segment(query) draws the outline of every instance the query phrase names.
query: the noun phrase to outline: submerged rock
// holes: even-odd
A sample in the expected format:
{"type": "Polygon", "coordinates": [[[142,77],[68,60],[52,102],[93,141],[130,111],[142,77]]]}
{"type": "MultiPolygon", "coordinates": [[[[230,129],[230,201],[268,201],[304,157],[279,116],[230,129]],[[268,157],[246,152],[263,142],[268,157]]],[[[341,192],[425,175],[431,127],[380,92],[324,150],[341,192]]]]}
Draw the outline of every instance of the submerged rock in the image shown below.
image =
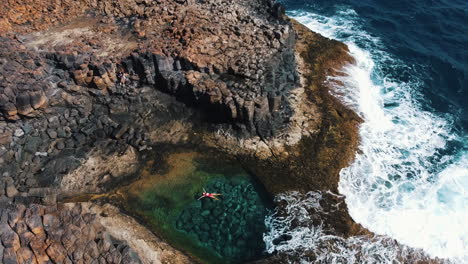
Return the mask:
{"type": "Polygon", "coordinates": [[[205,246],[213,249],[226,260],[238,262],[259,258],[265,250],[265,246],[263,242],[263,234],[266,229],[264,221],[267,212],[267,208],[259,195],[250,182],[244,180],[214,179],[206,186],[206,190],[215,190],[223,195],[218,200],[214,200],[207,198],[193,202],[193,204],[183,210],[177,220],[177,228],[186,232],[190,235],[197,237],[200,242],[205,246]]]}

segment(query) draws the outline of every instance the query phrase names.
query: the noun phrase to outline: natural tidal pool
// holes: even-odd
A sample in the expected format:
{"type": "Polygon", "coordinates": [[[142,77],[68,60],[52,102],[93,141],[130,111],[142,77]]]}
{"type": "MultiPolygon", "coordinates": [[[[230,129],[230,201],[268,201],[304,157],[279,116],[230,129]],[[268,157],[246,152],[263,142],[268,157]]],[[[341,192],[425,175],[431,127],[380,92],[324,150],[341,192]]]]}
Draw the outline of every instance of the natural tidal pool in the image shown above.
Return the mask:
{"type": "Polygon", "coordinates": [[[140,179],[129,185],[121,188],[116,192],[123,200],[123,207],[129,212],[138,216],[157,234],[166,240],[172,245],[195,257],[204,263],[240,263],[261,258],[265,253],[265,245],[263,241],[263,234],[265,230],[264,219],[272,205],[267,194],[257,182],[244,170],[238,164],[212,153],[186,152],[179,152],[168,155],[164,160],[163,164],[153,161],[148,162],[143,170],[140,179]],[[217,200],[207,197],[199,199],[204,189],[210,193],[220,193],[217,200]]]}

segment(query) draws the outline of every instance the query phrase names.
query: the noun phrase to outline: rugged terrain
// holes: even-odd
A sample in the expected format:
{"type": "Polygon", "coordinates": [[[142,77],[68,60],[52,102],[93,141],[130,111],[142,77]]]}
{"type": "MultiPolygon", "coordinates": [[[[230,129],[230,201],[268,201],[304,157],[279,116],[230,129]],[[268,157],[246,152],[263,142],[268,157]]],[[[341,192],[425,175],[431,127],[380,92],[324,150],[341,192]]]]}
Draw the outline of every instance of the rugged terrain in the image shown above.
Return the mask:
{"type": "MultiPolygon", "coordinates": [[[[321,37],[286,17],[280,4],[270,0],[235,1],[205,0],[34,1],[7,0],[0,4],[0,182],[1,237],[0,258],[5,263],[46,263],[49,259],[56,263],[90,263],[94,260],[100,263],[188,263],[194,260],[161,241],[134,220],[109,205],[100,206],[86,203],[61,203],[62,199],[89,193],[100,194],[137,178],[145,160],[164,156],[174,145],[215,149],[236,159],[264,185],[271,195],[291,190],[337,192],[338,172],[352,160],[358,142],[357,129],[360,118],[330,95],[326,80],[327,76],[337,74],[342,66],[352,61],[344,44],[321,37]],[[147,244],[134,243],[134,236],[141,236],[147,244]]],[[[324,220],[334,233],[345,236],[367,232],[352,221],[343,203],[324,220]]],[[[326,206],[332,208],[339,198],[331,196],[326,206]]]]}

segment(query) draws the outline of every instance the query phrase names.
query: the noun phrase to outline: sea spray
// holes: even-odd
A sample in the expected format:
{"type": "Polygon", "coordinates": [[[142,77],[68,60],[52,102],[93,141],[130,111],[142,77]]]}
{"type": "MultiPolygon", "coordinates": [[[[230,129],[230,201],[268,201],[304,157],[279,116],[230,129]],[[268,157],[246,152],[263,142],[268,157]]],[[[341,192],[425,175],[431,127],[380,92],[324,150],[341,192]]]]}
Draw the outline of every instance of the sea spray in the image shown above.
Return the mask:
{"type": "MultiPolygon", "coordinates": [[[[424,100],[419,92],[423,84],[414,68],[392,57],[378,39],[362,29],[358,15],[350,8],[340,8],[333,17],[307,12],[289,12],[293,17],[314,31],[327,37],[337,39],[346,43],[356,63],[342,69],[345,74],[340,77],[332,77],[328,79],[331,92],[359,114],[365,120],[360,129],[361,141],[360,150],[351,166],[342,170],[339,191],[346,196],[346,202],[353,219],[377,234],[385,235],[413,248],[420,248],[432,256],[450,259],[455,263],[468,262],[468,229],[464,223],[468,217],[468,166],[466,150],[462,150],[466,140],[454,133],[451,116],[432,113],[421,109],[420,101],[424,100]]],[[[311,251],[326,263],[341,262],[387,263],[400,262],[407,249],[391,244],[389,239],[382,237],[375,239],[356,238],[342,239],[324,234],[321,225],[296,228],[287,225],[292,219],[273,216],[266,221],[273,228],[265,237],[269,251],[288,252],[302,252],[302,261],[308,261],[306,251],[311,251]],[[289,240],[278,244],[271,242],[281,233],[287,234],[289,240]],[[325,242],[334,246],[319,247],[325,242]],[[377,254],[383,258],[377,259],[377,254]]],[[[277,197],[286,200],[291,204],[291,216],[308,221],[304,211],[318,204],[310,201],[311,197],[299,199],[295,193],[277,197]]]]}
{"type": "Polygon", "coordinates": [[[329,264],[340,263],[408,263],[415,259],[422,260],[428,258],[422,252],[400,245],[390,238],[383,236],[376,236],[371,238],[366,236],[354,236],[346,239],[332,234],[333,230],[328,229],[321,220],[329,213],[322,208],[321,203],[324,195],[319,192],[310,192],[303,194],[295,191],[276,196],[275,202],[280,205],[273,213],[266,218],[266,224],[269,228],[263,237],[269,253],[277,252],[290,263],[325,263],[329,264]]]}

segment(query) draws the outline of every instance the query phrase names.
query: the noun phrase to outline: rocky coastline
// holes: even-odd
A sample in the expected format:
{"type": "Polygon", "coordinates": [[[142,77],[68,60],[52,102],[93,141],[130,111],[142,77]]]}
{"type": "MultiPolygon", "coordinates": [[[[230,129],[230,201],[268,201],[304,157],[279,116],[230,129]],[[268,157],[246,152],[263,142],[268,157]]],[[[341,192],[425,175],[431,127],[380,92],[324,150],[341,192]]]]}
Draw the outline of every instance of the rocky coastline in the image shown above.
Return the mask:
{"type": "MultiPolygon", "coordinates": [[[[288,191],[317,191],[337,193],[339,170],[350,163],[357,148],[359,117],[330,94],[326,77],[340,74],[339,69],[352,61],[344,44],[324,38],[285,16],[283,7],[275,1],[178,0],[60,1],[12,1],[0,3],[0,259],[5,263],[194,263],[202,261],[169,245],[148,230],[144,224],[121,211],[118,202],[99,196],[138,179],[147,160],[157,160],[164,167],[166,157],[175,147],[205,149],[221,153],[237,162],[258,179],[271,196],[288,191]],[[84,202],[73,197],[94,194],[93,202],[84,202]]],[[[345,237],[370,233],[352,221],[342,202],[337,209],[331,209],[324,222],[334,234],[345,237]]],[[[331,194],[324,202],[324,208],[335,208],[343,199],[331,194]]]]}

